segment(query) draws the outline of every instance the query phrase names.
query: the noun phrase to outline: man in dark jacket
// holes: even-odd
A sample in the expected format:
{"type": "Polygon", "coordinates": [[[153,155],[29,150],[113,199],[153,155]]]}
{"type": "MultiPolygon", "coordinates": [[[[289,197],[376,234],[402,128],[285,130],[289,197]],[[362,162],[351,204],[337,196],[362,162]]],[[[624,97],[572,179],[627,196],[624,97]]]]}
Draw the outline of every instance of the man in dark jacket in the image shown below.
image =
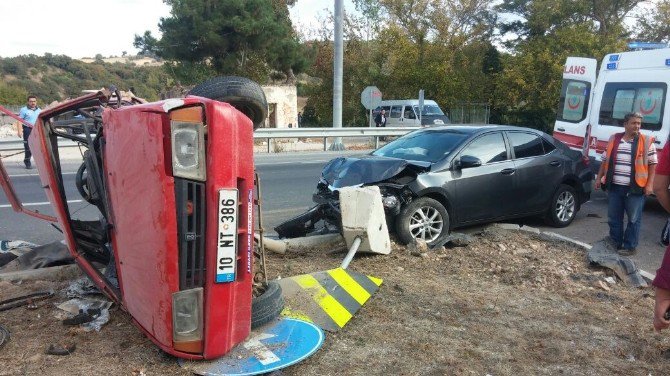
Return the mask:
{"type": "Polygon", "coordinates": [[[377,115],[374,120],[375,120],[376,127],[385,127],[386,125],[386,120],[385,111],[383,108],[377,115]]]}

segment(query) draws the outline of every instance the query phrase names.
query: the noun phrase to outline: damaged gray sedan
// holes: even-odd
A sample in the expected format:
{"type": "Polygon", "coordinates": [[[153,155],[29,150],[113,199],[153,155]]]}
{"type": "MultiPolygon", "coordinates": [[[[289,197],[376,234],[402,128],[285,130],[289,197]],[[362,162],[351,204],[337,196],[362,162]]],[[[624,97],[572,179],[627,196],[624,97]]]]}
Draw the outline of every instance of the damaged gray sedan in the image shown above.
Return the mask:
{"type": "Polygon", "coordinates": [[[333,159],[325,167],[312,200],[317,204],[305,213],[287,221],[275,228],[280,237],[294,237],[340,230],[339,189],[343,187],[375,185],[379,187],[389,229],[394,230],[401,242],[408,243],[416,239],[424,240],[430,245],[436,244],[448,235],[451,229],[473,224],[520,217],[540,215],[555,227],[564,227],[570,224],[583,203],[590,199],[593,175],[588,164],[588,159],[547,134],[536,130],[510,126],[450,126],[427,128],[412,132],[364,156],[333,159]]]}

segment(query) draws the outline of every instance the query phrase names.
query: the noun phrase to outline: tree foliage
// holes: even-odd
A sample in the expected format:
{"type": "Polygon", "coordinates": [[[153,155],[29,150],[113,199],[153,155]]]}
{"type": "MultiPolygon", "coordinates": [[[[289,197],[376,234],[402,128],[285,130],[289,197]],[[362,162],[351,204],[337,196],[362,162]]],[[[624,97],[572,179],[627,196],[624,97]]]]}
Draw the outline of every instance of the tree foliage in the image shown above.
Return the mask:
{"type": "Polygon", "coordinates": [[[641,40],[670,43],[670,0],[662,0],[657,3],[656,6],[641,14],[638,18],[638,30],[636,37],[641,40]]]}
{"type": "Polygon", "coordinates": [[[42,104],[80,96],[85,89],[97,89],[114,85],[123,90],[133,88],[136,95],[151,100],[157,100],[165,89],[173,85],[173,81],[168,73],[161,67],[140,67],[130,64],[115,63],[111,64],[99,61],[89,64],[76,60],[64,55],[54,55],[47,52],[44,56],[26,55],[9,58],[0,58],[0,75],[2,79],[0,87],[0,104],[23,104],[28,94],[36,95],[42,104]]]}
{"type": "Polygon", "coordinates": [[[148,30],[143,36],[135,36],[135,46],[146,52],[151,52],[171,62],[176,72],[184,74],[181,78],[188,83],[193,83],[190,79],[198,78],[200,73],[207,68],[218,74],[233,74],[244,75],[259,81],[265,81],[273,70],[281,72],[290,80],[294,74],[304,71],[309,63],[308,54],[302,47],[292,27],[287,8],[289,2],[280,0],[164,0],[172,8],[170,17],[160,19],[159,28],[162,33],[161,39],[154,38],[148,30]],[[194,68],[197,72],[189,72],[190,68],[194,68]]]}

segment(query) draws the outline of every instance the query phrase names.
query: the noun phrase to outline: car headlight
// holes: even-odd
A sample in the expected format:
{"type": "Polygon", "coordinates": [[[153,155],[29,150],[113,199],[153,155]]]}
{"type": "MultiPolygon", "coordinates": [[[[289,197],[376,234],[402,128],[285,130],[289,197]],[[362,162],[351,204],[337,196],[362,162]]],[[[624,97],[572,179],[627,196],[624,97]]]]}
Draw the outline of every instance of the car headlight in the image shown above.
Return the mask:
{"type": "Polygon", "coordinates": [[[171,135],[173,175],[179,177],[187,178],[200,181],[206,181],[205,142],[204,134],[205,130],[201,107],[191,107],[177,110],[170,112],[171,124],[171,135]]]}
{"type": "Polygon", "coordinates": [[[191,289],[177,292],[172,294],[172,310],[173,340],[175,349],[182,351],[197,353],[202,350],[203,328],[203,287],[191,289]]]}

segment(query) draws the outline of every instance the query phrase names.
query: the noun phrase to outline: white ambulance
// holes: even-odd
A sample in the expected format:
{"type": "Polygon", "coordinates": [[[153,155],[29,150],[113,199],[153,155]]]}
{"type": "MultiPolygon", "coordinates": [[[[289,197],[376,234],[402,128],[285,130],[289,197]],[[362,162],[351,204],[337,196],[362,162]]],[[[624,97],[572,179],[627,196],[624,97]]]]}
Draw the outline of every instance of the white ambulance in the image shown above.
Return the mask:
{"type": "Polygon", "coordinates": [[[574,149],[579,150],[592,157],[600,155],[606,147],[609,137],[615,133],[623,132],[623,117],[630,112],[637,112],[643,115],[642,132],[655,138],[656,146],[659,150],[665,146],[670,130],[670,121],[668,97],[668,85],[670,81],[670,47],[661,49],[636,51],[609,54],[604,57],[597,77],[597,60],[588,58],[568,57],[564,68],[561,94],[553,136],[574,149]]]}

